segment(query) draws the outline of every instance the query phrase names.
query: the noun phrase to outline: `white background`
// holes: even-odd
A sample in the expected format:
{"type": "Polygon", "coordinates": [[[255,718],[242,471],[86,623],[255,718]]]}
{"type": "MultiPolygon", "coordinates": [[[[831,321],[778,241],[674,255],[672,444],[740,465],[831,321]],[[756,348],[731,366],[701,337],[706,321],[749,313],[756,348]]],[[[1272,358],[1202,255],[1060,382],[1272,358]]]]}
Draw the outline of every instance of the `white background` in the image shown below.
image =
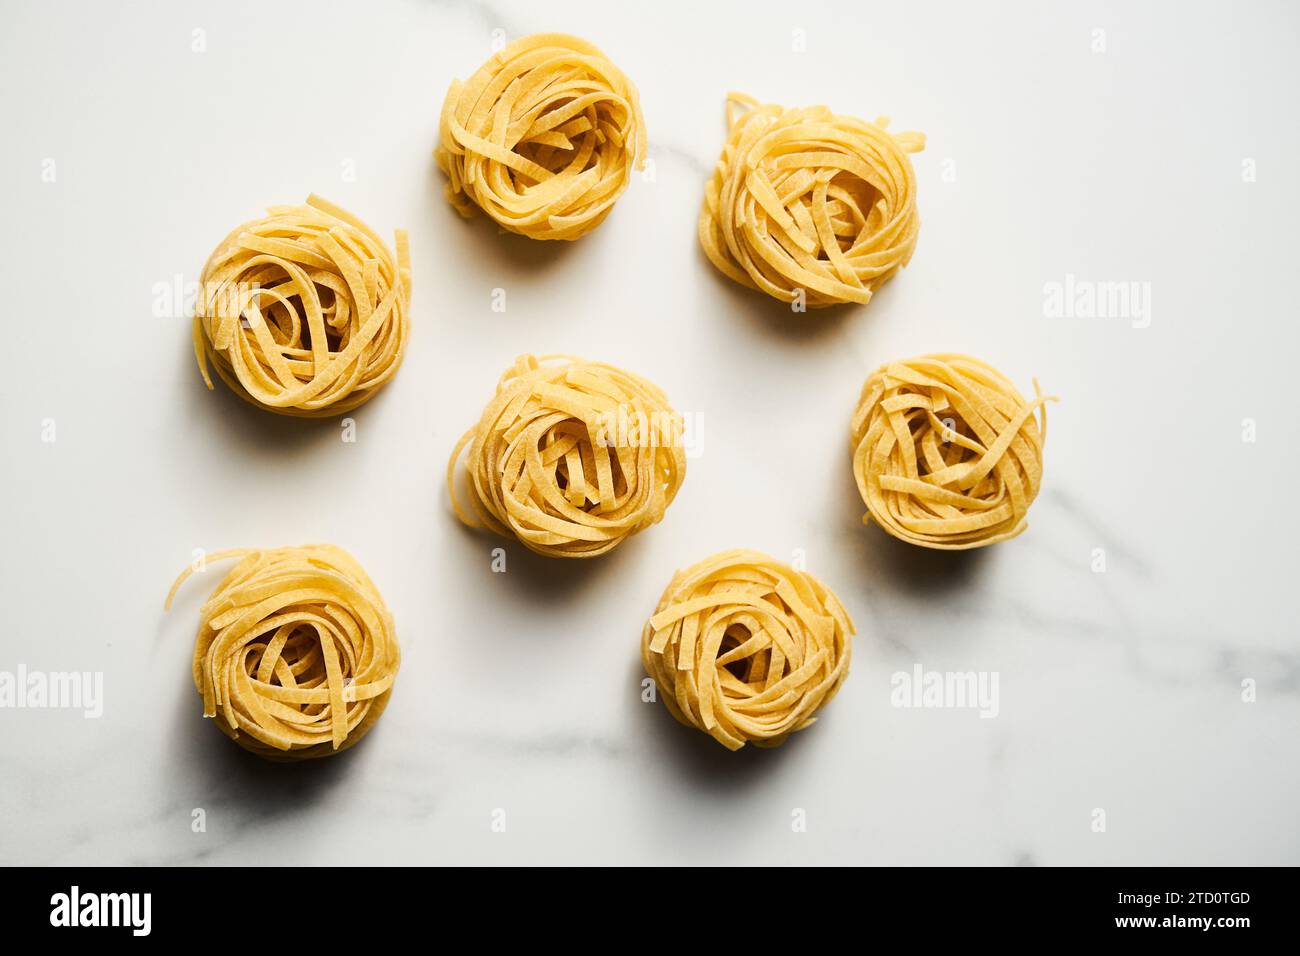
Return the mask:
{"type": "Polygon", "coordinates": [[[1298,15],[1290,3],[428,3],[157,3],[4,3],[0,45],[3,337],[0,669],[103,671],[105,714],[0,710],[0,861],[33,863],[604,862],[1095,864],[1298,863],[1300,659],[1294,643],[1295,427],[1298,15]],[[155,314],[156,284],[190,280],[232,226],[313,191],[344,205],[384,234],[407,227],[414,257],[413,335],[402,370],[356,417],[356,444],[342,443],[339,423],[275,418],[200,384],[185,318],[155,314]],[[448,453],[514,357],[521,352],[570,351],[642,372],[703,423],[702,449],[665,521],[598,561],[557,563],[507,543],[508,573],[490,573],[493,538],[462,530],[449,514],[442,476],[448,453]],[[394,613],[405,657],[391,705],[372,736],[348,755],[306,766],[264,765],[205,724],[189,672],[196,611],[217,578],[199,576],[165,617],[161,598],[194,549],[340,543],[368,568],[394,613]],[[929,135],[916,163],[922,226],[914,262],[866,307],[799,316],[714,274],[694,238],[704,180],[723,143],[723,97],[731,88],[790,105],[818,103],[929,135]],[[445,88],[489,56],[494,32],[572,31],[598,44],[640,87],[656,178],[635,181],[605,224],[576,244],[535,244],[452,212],[431,155],[445,88]],[[1023,537],[980,553],[945,555],[907,548],[864,526],[848,463],[847,424],[863,378],[881,361],[936,350],[968,351],[1063,398],[1051,408],[1044,489],[1023,537]],[[778,750],[730,752],[640,700],[639,631],[674,569],[735,545],[794,555],[837,590],[859,626],[851,676],[820,722],[778,750]],[[999,673],[1000,715],[891,707],[890,676],[914,667],[999,673]],[[1151,283],[1152,322],[1045,318],[1043,285],[1066,278],[1151,283]],[[506,313],[490,310],[494,288],[507,290],[506,313]],[[191,832],[193,809],[206,810],[207,832],[191,832]]]}

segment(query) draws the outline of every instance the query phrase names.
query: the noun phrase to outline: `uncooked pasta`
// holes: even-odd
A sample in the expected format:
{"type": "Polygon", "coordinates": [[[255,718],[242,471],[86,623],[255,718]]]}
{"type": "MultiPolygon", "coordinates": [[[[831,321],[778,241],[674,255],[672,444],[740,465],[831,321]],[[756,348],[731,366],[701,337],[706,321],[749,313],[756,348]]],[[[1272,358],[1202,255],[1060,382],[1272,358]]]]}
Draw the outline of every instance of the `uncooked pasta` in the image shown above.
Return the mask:
{"type": "Polygon", "coordinates": [[[394,375],[401,363],[407,341],[410,298],[410,263],[406,232],[396,231],[396,257],[369,227],[346,211],[313,194],[300,206],[271,206],[266,217],[237,227],[217,247],[202,270],[193,326],[194,351],[205,383],[213,389],[208,364],[239,397],[274,413],[301,417],[323,417],[344,413],[365,403],[394,375]]]}
{"type": "Polygon", "coordinates": [[[917,132],[889,133],[883,116],[871,123],[833,113],[824,106],[788,109],[733,92],[727,99],[728,137],[706,192],[699,222],[699,241],[714,266],[730,279],[780,300],[816,308],[851,302],[866,303],[878,288],[911,260],[919,229],[915,176],[908,153],[923,150],[925,137],[917,132]]]}
{"type": "Polygon", "coordinates": [[[531,550],[552,557],[585,558],[603,554],[633,534],[660,521],[677,494],[686,472],[683,420],[660,389],[640,376],[609,365],[564,355],[524,356],[505,372],[478,423],[465,433],[449,456],[447,479],[453,511],[464,524],[515,537],[531,550]],[[457,492],[457,466],[463,477],[463,493],[457,492]]]}
{"type": "Polygon", "coordinates": [[[854,475],[867,510],[864,522],[873,521],[899,540],[934,549],[972,549],[1012,538],[1026,529],[1026,513],[1038,493],[1042,477],[1042,455],[1046,432],[1045,403],[1056,399],[1042,395],[1035,379],[1035,400],[1026,401],[1007,377],[979,359],[959,354],[935,354],[882,365],[865,381],[851,427],[854,475]]]}
{"type": "Polygon", "coordinates": [[[642,168],[646,146],[645,128],[636,87],[597,48],[583,40],[563,34],[538,34],[514,41],[488,59],[467,82],[454,81],[443,104],[436,160],[448,178],[447,199],[466,218],[477,208],[510,231],[541,240],[573,240],[599,226],[628,185],[634,168],[642,168]]]}
{"type": "MultiPolygon", "coordinates": [[[[356,744],[373,726],[387,706],[400,662],[400,651],[390,613],[370,578],[348,553],[330,544],[263,550],[234,549],[207,555],[206,562],[239,559],[202,607],[193,660],[193,679],[203,701],[203,714],[244,748],[269,759],[292,760],[329,756],[356,744]]],[[[174,583],[165,603],[169,607],[179,587],[196,569],[191,566],[174,583]]]]}
{"type": "Polygon", "coordinates": [[[642,660],[664,703],[678,721],[707,733],[732,751],[751,743],[764,748],[781,744],[791,734],[815,723],[814,713],[834,696],[849,672],[853,622],[835,594],[811,574],[790,567],[756,551],[739,549],[721,552],[675,575],[642,633],[642,660]]]}

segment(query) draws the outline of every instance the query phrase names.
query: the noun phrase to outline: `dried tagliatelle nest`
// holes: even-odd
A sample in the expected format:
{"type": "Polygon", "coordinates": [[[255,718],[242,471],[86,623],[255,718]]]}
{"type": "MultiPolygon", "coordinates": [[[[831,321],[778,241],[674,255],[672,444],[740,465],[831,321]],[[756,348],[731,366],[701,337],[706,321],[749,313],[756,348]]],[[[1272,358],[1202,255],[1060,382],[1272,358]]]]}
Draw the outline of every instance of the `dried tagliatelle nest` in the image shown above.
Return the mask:
{"type": "Polygon", "coordinates": [[[208,363],[236,394],[257,406],[282,415],[320,417],[344,413],[365,403],[394,375],[401,363],[408,336],[410,297],[410,263],[406,233],[396,231],[396,257],[373,230],[348,212],[313,194],[303,205],[270,207],[267,217],[238,226],[219,244],[202,270],[193,328],[195,353],[205,384],[212,389],[208,363]]]}
{"type": "Polygon", "coordinates": [[[931,549],[973,549],[1015,537],[1027,528],[1026,514],[1040,489],[1046,425],[1045,403],[1056,398],[1042,396],[1035,379],[1035,400],[1027,401],[1003,374],[977,358],[958,354],[935,354],[882,365],[865,381],[851,427],[854,476],[867,510],[864,522],[873,521],[895,538],[931,549]]]}
{"type": "Polygon", "coordinates": [[[514,41],[488,59],[467,82],[453,81],[443,106],[436,160],[449,179],[446,192],[449,202],[466,218],[478,207],[506,230],[540,240],[573,240],[599,226],[628,185],[633,171],[643,166],[647,135],[637,92],[629,79],[592,44],[565,34],[538,34],[514,41]]]}
{"type": "MultiPolygon", "coordinates": [[[[207,555],[205,562],[239,559],[202,607],[193,660],[193,680],[203,700],[204,715],[247,750],[269,759],[294,760],[329,756],[356,744],[370,731],[388,704],[401,657],[391,616],[373,582],[346,551],[328,544],[263,550],[234,549],[207,555]]],[[[165,603],[168,607],[181,584],[199,568],[191,566],[175,581],[165,603]]]]}
{"type": "Polygon", "coordinates": [[[780,300],[817,308],[852,302],[865,304],[879,287],[910,261],[919,232],[915,176],[908,153],[923,150],[926,137],[917,132],[889,133],[885,117],[872,123],[833,113],[824,106],[790,109],[760,102],[745,94],[731,93],[727,101],[728,137],[706,192],[699,222],[700,244],[715,267],[730,279],[780,300]]]}
{"type": "Polygon", "coordinates": [[[642,633],[642,660],[669,711],[682,723],[705,732],[733,751],[749,743],[762,747],[778,746],[792,733],[812,725],[816,711],[835,695],[849,672],[853,623],[835,594],[811,574],[790,567],[756,551],[739,549],[721,552],[675,575],[642,633]]]}
{"type": "Polygon", "coordinates": [[[451,453],[446,474],[453,511],[464,524],[515,537],[532,551],[555,557],[586,558],[606,553],[631,535],[660,521],[680,488],[686,469],[683,420],[659,388],[637,375],[606,364],[564,355],[523,356],[502,376],[478,423],[465,433],[451,453]],[[457,492],[457,467],[462,475],[463,493],[457,492]]]}

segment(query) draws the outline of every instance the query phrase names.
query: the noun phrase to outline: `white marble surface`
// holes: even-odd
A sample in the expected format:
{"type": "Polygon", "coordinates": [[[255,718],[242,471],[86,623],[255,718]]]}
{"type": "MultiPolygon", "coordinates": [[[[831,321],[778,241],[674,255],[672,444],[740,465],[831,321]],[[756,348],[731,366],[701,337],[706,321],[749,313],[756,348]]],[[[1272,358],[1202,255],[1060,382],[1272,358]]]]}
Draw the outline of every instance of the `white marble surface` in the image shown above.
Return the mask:
{"type": "Polygon", "coordinates": [[[1296,7],[1283,3],[896,4],[415,2],[174,4],[6,4],[0,46],[3,325],[0,669],[102,671],[103,718],[56,710],[0,709],[0,863],[1300,863],[1300,667],[1294,613],[1295,354],[1300,343],[1292,290],[1298,194],[1296,7]],[[414,256],[414,334],[404,368],[381,396],[357,413],[357,443],[342,443],[338,424],[274,419],[200,385],[184,320],[153,315],[154,284],[194,274],[231,225],[315,190],[356,211],[382,232],[408,227],[414,256]],[[492,539],[464,531],[449,516],[441,477],[448,451],[512,358],[523,351],[575,351],[642,371],[705,424],[701,452],[665,521],[599,561],[557,565],[509,545],[507,574],[490,573],[492,539]],[[188,672],[195,613],[213,579],[189,588],[166,617],[161,597],[193,550],[309,542],[337,541],[366,564],[393,609],[406,655],[392,704],[375,733],[351,754],[310,766],[264,766],[204,723],[188,672]],[[929,134],[916,163],[923,225],[914,263],[867,307],[799,318],[718,278],[693,239],[703,180],[723,141],[723,95],[732,88],[791,104],[818,102],[929,134]],[[634,183],[603,227],[575,245],[542,247],[456,217],[430,155],[444,89],[488,56],[494,32],[576,31],[603,47],[640,86],[657,175],[634,183]],[[980,554],[948,556],[909,549],[864,526],[846,455],[848,419],[862,379],[879,361],[936,349],[977,352],[1027,386],[1033,374],[1064,400],[1051,410],[1045,488],[1023,537],[980,554]],[[730,753],[640,700],[639,630],[674,568],[739,544],[793,555],[837,589],[859,625],[851,676],[821,722],[777,751],[730,753]],[[923,668],[998,673],[999,713],[891,707],[891,674],[923,668]],[[1150,283],[1151,320],[1045,318],[1044,285],[1066,278],[1150,283]],[[507,289],[507,312],[490,310],[494,288],[507,289]],[[207,832],[191,832],[193,809],[206,810],[207,832]]]}

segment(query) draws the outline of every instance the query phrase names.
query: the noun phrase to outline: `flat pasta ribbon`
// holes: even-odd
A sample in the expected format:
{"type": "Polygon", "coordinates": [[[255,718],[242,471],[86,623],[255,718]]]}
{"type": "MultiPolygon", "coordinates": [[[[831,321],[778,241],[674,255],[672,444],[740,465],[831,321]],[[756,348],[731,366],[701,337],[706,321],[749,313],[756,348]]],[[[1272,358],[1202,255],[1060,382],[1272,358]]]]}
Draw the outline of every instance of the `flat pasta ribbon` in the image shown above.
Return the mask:
{"type": "Polygon", "coordinates": [[[485,527],[502,536],[513,536],[537,554],[568,558],[589,558],[607,552],[631,535],[660,521],[680,488],[686,472],[682,419],[659,388],[641,377],[609,365],[565,355],[521,356],[499,380],[495,395],[476,424],[463,435],[448,458],[447,481],[454,513],[468,527],[485,527]],[[457,463],[463,473],[468,511],[457,492],[457,463]]]}
{"type": "Polygon", "coordinates": [[[370,228],[346,211],[313,194],[304,205],[270,207],[267,217],[238,226],[214,251],[202,271],[193,327],[195,354],[204,382],[213,389],[208,363],[237,395],[254,405],[279,414],[302,417],[324,417],[348,412],[370,399],[399,369],[407,342],[410,299],[410,260],[406,232],[396,231],[396,257],[370,228]]]}
{"type": "MultiPolygon", "coordinates": [[[[206,556],[207,561],[239,559],[202,607],[193,660],[193,680],[203,700],[204,715],[247,750],[272,760],[295,760],[328,756],[355,745],[373,726],[388,704],[401,658],[391,615],[371,580],[348,552],[328,544],[265,550],[233,549],[206,556]]],[[[191,567],[179,576],[165,600],[168,608],[178,589],[195,569],[191,567]]]]}
{"type": "Polygon", "coordinates": [[[785,302],[802,302],[811,309],[851,302],[866,303],[875,290],[911,260],[919,231],[914,170],[907,153],[924,149],[925,135],[914,132],[890,134],[883,116],[873,123],[835,114],[823,106],[788,109],[733,92],[727,98],[728,137],[707,189],[699,220],[699,238],[706,255],[720,272],[737,282],[785,302]]]}
{"type": "Polygon", "coordinates": [[[719,553],[675,575],[642,633],[642,661],[667,707],[678,721],[707,733],[730,750],[738,750],[748,742],[760,747],[772,747],[815,722],[814,713],[836,694],[848,673],[854,624],[837,597],[816,578],[753,550],[737,549],[719,553]]]}
{"type": "Polygon", "coordinates": [[[863,523],[872,521],[898,539],[932,549],[954,550],[976,548],[1013,538],[1027,528],[1026,515],[1039,490],[1042,476],[1042,452],[1046,434],[1045,403],[1057,398],[1042,396],[1035,379],[1035,401],[1027,402],[1003,374],[976,358],[958,354],[935,354],[881,365],[865,382],[851,425],[853,472],[867,510],[863,523]]]}
{"type": "Polygon", "coordinates": [[[453,81],[443,105],[436,161],[448,178],[447,200],[466,218],[478,207],[506,230],[541,240],[574,240],[599,226],[628,185],[634,168],[643,168],[646,143],[645,125],[636,88],[593,44],[565,34],[538,34],[513,41],[486,61],[467,82],[453,81]]]}

